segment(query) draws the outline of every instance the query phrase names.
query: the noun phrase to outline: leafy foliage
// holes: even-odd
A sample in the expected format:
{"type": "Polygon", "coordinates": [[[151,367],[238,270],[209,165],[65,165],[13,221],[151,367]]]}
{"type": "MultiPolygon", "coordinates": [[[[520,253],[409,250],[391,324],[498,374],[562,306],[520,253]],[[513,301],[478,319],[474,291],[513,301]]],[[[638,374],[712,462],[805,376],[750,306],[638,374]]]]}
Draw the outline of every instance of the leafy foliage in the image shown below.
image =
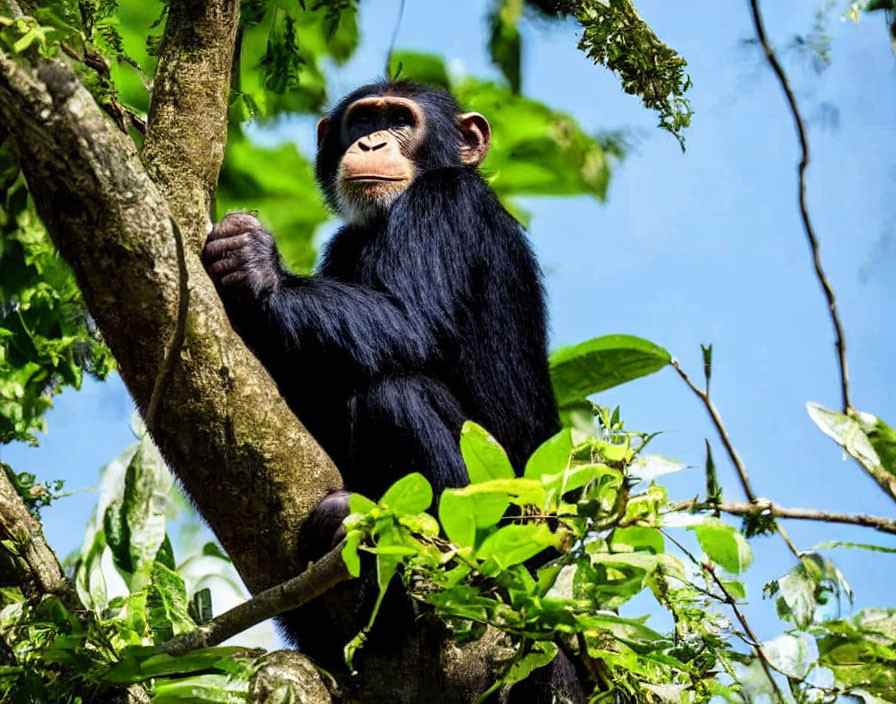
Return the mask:
{"type": "MultiPolygon", "coordinates": [[[[0,700],[18,703],[88,701],[123,684],[145,682],[140,687],[152,692],[154,702],[181,701],[191,692],[203,692],[206,697],[189,701],[248,701],[248,685],[256,655],[242,648],[206,648],[175,659],[153,645],[196,627],[196,622],[190,614],[190,603],[203,604],[206,618],[209,614],[208,588],[198,587],[190,598],[182,575],[186,562],[177,569],[165,522],[172,509],[172,479],[148,436],[143,434],[138,444],[128,448],[104,469],[104,495],[89,526],[75,568],[73,592],[61,598],[53,596],[37,603],[25,600],[18,589],[0,589],[0,636],[9,648],[0,675],[0,700]],[[108,557],[126,586],[125,594],[109,595],[103,564],[108,557]]],[[[201,554],[226,566],[230,564],[217,546],[204,547],[201,554]]],[[[0,550],[15,550],[6,540],[0,550]]]]}
{"type": "Polygon", "coordinates": [[[574,0],[556,3],[558,11],[573,16],[583,29],[578,48],[595,62],[605,66],[619,76],[624,91],[639,96],[644,106],[657,112],[660,118],[659,127],[671,133],[684,148],[683,130],[689,126],[693,111],[684,95],[691,85],[690,77],[685,73],[686,61],[680,55],[663,43],[640,16],[631,0],[574,0]]]}
{"type": "Polygon", "coordinates": [[[88,317],[71,271],[58,254],[37,217],[16,161],[8,147],[0,145],[0,443],[23,440],[36,444],[35,431],[45,429],[41,414],[52,405],[51,397],[65,386],[79,387],[85,372],[103,379],[113,367],[111,355],[101,342],[88,317]]]}
{"type": "Polygon", "coordinates": [[[490,32],[488,47],[493,63],[499,67],[514,93],[520,93],[521,87],[521,59],[522,47],[520,34],[517,25],[522,14],[523,6],[522,0],[495,0],[488,19],[490,32]]]}
{"type": "MultiPolygon", "coordinates": [[[[640,338],[614,334],[559,351],[550,361],[565,428],[535,452],[517,478],[503,450],[484,428],[468,423],[460,441],[472,484],[443,493],[433,516],[433,491],[421,474],[408,475],[376,501],[353,494],[343,557],[352,574],[360,575],[362,551],[374,554],[381,597],[397,574],[420,606],[438,613],[462,642],[492,627],[504,632],[512,653],[484,698],[502,685],[517,682],[564,650],[584,665],[595,700],[621,702],[793,701],[822,702],[851,698],[870,704],[896,701],[896,610],[868,609],[849,617],[830,618],[831,605],[852,599],[850,587],[825,550],[831,547],[887,549],[839,542],[807,551],[764,589],[785,626],[781,637],[744,649],[739,615],[748,594],[740,579],[754,561],[750,537],[773,526],[770,517],[753,517],[740,529],[718,518],[721,488],[707,442],[707,498],[701,502],[674,502],[654,480],[685,465],[643,452],[653,435],[626,431],[619,412],[593,404],[589,395],[659,371],[672,361],[667,350],[640,338]],[[670,627],[649,626],[647,612],[670,614],[670,627]]],[[[207,648],[176,658],[161,652],[159,644],[213,617],[208,571],[194,580],[191,567],[204,558],[226,567],[228,558],[211,542],[177,566],[168,529],[174,488],[156,449],[141,431],[140,441],[107,466],[104,497],[90,523],[75,566],[71,593],[31,603],[15,589],[0,589],[0,636],[5,644],[0,672],[0,701],[84,701],[133,683],[157,702],[247,702],[257,654],[241,648],[207,648]]],[[[243,0],[238,63],[232,85],[231,136],[217,196],[217,209],[252,208],[279,233],[289,263],[306,270],[314,260],[310,237],[327,216],[317,197],[310,163],[293,146],[259,147],[241,125],[252,118],[263,124],[289,113],[319,112],[328,99],[323,65],[347,61],[358,44],[355,0],[290,4],[267,0],[243,0]]],[[[59,259],[38,220],[11,151],[0,149],[0,441],[33,440],[51,396],[66,385],[78,386],[85,371],[103,377],[113,362],[92,330],[70,272],[59,259]]],[[[488,114],[495,139],[485,169],[502,200],[530,194],[606,196],[612,156],[621,156],[602,135],[587,135],[573,119],[521,94],[521,0],[494,0],[489,18],[489,52],[506,80],[495,82],[451,76],[439,57],[395,52],[391,72],[446,86],[468,107],[488,114]]],[[[50,0],[29,16],[0,19],[0,44],[7,53],[59,54],[61,41],[85,84],[122,129],[138,127],[146,112],[166,3],[50,0]]],[[[685,62],[640,19],[631,0],[529,3],[572,16],[582,27],[580,50],[618,74],[626,91],[638,95],[679,141],[691,118],[685,62]]],[[[896,475],[896,434],[884,421],[866,413],[840,414],[812,404],[808,411],[818,425],[869,472],[896,475]]],[[[62,488],[3,468],[33,515],[62,488]]],[[[852,9],[895,11],[890,1],[853,4],[852,9]]],[[[16,553],[15,537],[0,541],[0,551],[16,553]]],[[[348,661],[364,642],[363,632],[347,648],[348,661]]],[[[703,349],[708,391],[712,346],[703,349]]]]}

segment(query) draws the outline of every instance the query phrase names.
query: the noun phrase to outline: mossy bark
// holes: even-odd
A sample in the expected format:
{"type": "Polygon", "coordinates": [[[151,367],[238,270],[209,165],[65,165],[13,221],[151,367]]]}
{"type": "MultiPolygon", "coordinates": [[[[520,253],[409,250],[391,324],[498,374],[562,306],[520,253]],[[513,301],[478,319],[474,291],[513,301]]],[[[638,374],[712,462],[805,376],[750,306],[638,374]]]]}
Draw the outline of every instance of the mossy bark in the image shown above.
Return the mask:
{"type": "MultiPolygon", "coordinates": [[[[166,460],[231,558],[248,588],[255,594],[300,573],[307,561],[298,552],[296,539],[303,520],[325,492],[342,486],[338,471],[282,400],[271,378],[232,330],[218,296],[199,261],[227,136],[227,104],[239,4],[238,0],[171,0],[142,152],[102,112],[68,65],[60,59],[0,55],[0,119],[13,139],[34,202],[58,249],[73,269],[88,308],[117,361],[120,373],[141,411],[152,414],[147,423],[166,460]]],[[[423,621],[398,653],[366,653],[361,677],[334,690],[334,701],[469,701],[489,685],[495,643],[482,643],[464,651],[451,645],[441,627],[427,628],[423,621]]],[[[305,668],[280,658],[268,670],[305,668]]]]}

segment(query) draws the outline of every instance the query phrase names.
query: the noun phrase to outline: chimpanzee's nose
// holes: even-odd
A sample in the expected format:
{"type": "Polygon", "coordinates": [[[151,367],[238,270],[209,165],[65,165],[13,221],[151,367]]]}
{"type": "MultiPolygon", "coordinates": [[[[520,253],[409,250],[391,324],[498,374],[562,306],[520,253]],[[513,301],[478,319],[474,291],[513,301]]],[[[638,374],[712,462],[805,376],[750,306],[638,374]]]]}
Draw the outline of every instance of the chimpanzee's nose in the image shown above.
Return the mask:
{"type": "Polygon", "coordinates": [[[370,151],[375,151],[386,146],[387,142],[385,138],[377,135],[371,135],[361,139],[358,143],[360,150],[365,152],[370,151]]]}

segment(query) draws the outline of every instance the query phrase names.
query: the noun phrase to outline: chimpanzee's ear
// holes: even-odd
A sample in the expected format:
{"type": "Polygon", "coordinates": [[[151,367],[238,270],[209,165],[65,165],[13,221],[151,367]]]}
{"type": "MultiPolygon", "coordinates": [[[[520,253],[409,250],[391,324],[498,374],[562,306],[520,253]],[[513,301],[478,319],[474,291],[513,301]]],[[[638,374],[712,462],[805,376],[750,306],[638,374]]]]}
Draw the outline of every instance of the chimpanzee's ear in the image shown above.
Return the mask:
{"type": "Polygon", "coordinates": [[[318,147],[321,145],[329,123],[329,118],[321,118],[317,124],[316,132],[317,134],[317,143],[318,147]]]}
{"type": "Polygon", "coordinates": [[[462,137],[462,142],[460,158],[465,165],[478,166],[485,158],[488,150],[490,139],[490,127],[488,121],[480,114],[473,111],[459,115],[458,122],[462,137]]]}

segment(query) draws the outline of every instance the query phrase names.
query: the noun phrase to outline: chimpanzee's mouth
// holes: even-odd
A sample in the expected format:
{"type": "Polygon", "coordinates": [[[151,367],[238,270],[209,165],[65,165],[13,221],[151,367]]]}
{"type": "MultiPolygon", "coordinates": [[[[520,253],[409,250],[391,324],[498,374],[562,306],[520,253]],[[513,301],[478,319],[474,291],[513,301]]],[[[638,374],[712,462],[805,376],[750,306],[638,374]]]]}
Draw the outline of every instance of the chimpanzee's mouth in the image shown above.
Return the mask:
{"type": "Polygon", "coordinates": [[[363,181],[370,182],[398,182],[406,180],[401,177],[388,177],[377,175],[359,175],[355,176],[347,177],[343,180],[353,182],[363,181]]]}

